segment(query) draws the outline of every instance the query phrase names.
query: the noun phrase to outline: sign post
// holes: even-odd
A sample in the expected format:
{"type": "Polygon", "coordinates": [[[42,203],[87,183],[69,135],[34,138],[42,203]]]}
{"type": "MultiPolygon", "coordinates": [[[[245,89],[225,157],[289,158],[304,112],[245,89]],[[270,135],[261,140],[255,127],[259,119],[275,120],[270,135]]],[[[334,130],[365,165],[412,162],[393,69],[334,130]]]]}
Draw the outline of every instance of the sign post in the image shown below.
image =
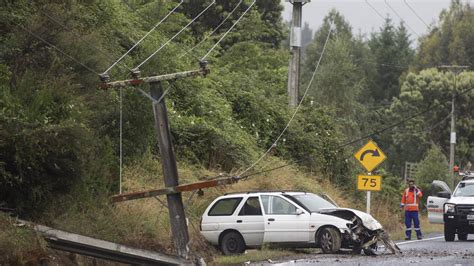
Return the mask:
{"type": "Polygon", "coordinates": [[[370,215],[371,203],[371,191],[381,191],[381,176],[376,175],[372,175],[372,171],[387,158],[385,155],[373,140],[369,140],[365,145],[354,154],[354,156],[359,163],[367,170],[367,175],[358,175],[357,180],[357,190],[367,191],[366,198],[366,212],[370,215]]]}

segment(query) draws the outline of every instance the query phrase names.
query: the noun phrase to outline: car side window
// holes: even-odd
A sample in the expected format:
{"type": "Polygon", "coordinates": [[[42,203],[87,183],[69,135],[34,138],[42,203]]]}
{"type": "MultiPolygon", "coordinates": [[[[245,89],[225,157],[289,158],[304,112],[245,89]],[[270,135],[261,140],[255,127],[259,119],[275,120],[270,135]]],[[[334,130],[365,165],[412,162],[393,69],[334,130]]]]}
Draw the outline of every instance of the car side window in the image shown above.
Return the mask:
{"type": "Polygon", "coordinates": [[[257,216],[262,215],[260,202],[259,201],[258,197],[249,197],[243,206],[240,212],[239,211],[239,216],[257,216]]]}
{"type": "Polygon", "coordinates": [[[233,214],[237,206],[238,206],[242,199],[242,197],[237,197],[239,198],[228,198],[222,199],[216,202],[210,210],[208,214],[210,216],[228,216],[233,214]]]}
{"type": "Polygon", "coordinates": [[[295,214],[296,212],[296,207],[283,198],[276,196],[269,196],[263,195],[265,196],[261,196],[262,200],[263,207],[266,214],[281,214],[279,215],[288,214],[295,214]]]}
{"type": "Polygon", "coordinates": [[[295,214],[296,212],[296,207],[284,199],[279,197],[273,197],[272,202],[272,209],[270,214],[295,214]]]}

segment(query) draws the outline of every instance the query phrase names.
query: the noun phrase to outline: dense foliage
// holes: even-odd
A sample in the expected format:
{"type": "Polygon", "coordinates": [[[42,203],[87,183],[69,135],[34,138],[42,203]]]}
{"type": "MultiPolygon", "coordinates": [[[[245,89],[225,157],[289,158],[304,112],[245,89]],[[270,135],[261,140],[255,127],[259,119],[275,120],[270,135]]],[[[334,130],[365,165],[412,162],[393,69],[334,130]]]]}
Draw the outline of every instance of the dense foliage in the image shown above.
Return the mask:
{"type": "MultiPolygon", "coordinates": [[[[116,90],[98,91],[98,75],[129,49],[152,27],[177,5],[177,1],[151,0],[25,1],[2,1],[0,23],[0,204],[17,209],[23,214],[38,215],[50,204],[62,198],[81,200],[102,198],[118,191],[120,107],[123,111],[123,152],[125,165],[137,165],[148,154],[158,155],[150,100],[133,87],[116,90]]],[[[270,151],[270,155],[279,157],[317,174],[339,186],[353,191],[354,175],[360,171],[350,158],[353,151],[369,137],[378,141],[390,158],[381,171],[388,176],[386,196],[396,194],[402,179],[400,170],[405,161],[424,162],[419,179],[426,182],[431,161],[444,162],[440,153],[446,154],[448,143],[447,119],[451,95],[456,94],[458,140],[457,163],[464,165],[473,160],[473,71],[466,71],[457,75],[426,68],[442,64],[472,64],[473,7],[456,0],[441,16],[440,24],[433,27],[428,35],[421,38],[418,50],[414,50],[405,26],[395,26],[388,18],[380,29],[369,36],[354,36],[350,23],[334,9],[327,15],[321,28],[312,30],[304,27],[305,44],[302,92],[308,87],[308,96],[280,140],[270,151]],[[335,23],[313,83],[309,84],[333,22],[335,23]],[[396,127],[390,125],[408,119],[396,127]]],[[[203,78],[184,79],[162,84],[170,91],[166,97],[175,151],[180,162],[218,171],[238,172],[252,164],[262,153],[271,147],[292,117],[293,111],[287,107],[287,76],[289,53],[286,44],[288,32],[281,18],[282,7],[279,0],[260,1],[208,57],[211,74],[203,78]]],[[[140,68],[142,75],[171,73],[198,68],[198,61],[253,1],[244,0],[237,10],[215,34],[209,35],[240,1],[222,1],[213,4],[206,13],[140,68]]],[[[130,68],[135,67],[183,27],[212,1],[186,1],[109,73],[113,81],[128,78],[130,68]]]]}

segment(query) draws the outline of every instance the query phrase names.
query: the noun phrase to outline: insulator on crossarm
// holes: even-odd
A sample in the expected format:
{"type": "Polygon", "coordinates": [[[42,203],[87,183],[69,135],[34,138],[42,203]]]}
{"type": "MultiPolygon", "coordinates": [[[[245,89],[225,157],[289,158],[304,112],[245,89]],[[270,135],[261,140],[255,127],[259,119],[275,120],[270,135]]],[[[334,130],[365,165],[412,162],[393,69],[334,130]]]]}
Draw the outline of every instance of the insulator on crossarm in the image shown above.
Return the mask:
{"type": "Polygon", "coordinates": [[[110,81],[110,76],[106,73],[101,73],[103,74],[99,74],[100,81],[104,83],[106,83],[110,81]]]}
{"type": "Polygon", "coordinates": [[[131,74],[133,79],[139,79],[140,77],[141,72],[140,71],[138,68],[135,68],[131,70],[131,74]]]}

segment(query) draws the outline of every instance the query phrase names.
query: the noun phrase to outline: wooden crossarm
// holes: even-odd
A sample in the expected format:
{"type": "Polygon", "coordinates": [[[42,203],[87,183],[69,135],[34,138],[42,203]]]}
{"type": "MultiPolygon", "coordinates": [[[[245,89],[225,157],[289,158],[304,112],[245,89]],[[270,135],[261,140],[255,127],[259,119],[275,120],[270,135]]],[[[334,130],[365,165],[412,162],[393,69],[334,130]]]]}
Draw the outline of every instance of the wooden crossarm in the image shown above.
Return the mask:
{"type": "Polygon", "coordinates": [[[202,189],[205,188],[215,187],[223,185],[230,184],[237,182],[239,180],[235,177],[228,177],[224,178],[188,184],[179,185],[174,187],[170,187],[159,189],[154,189],[142,191],[126,193],[119,194],[112,196],[112,202],[119,202],[157,196],[162,195],[171,194],[202,189]]]}
{"type": "Polygon", "coordinates": [[[140,78],[118,81],[111,82],[105,83],[101,83],[100,86],[103,89],[116,88],[120,87],[135,86],[144,83],[149,83],[162,81],[173,80],[187,77],[200,76],[206,76],[209,72],[209,68],[200,68],[202,69],[181,72],[169,74],[140,78]]]}

